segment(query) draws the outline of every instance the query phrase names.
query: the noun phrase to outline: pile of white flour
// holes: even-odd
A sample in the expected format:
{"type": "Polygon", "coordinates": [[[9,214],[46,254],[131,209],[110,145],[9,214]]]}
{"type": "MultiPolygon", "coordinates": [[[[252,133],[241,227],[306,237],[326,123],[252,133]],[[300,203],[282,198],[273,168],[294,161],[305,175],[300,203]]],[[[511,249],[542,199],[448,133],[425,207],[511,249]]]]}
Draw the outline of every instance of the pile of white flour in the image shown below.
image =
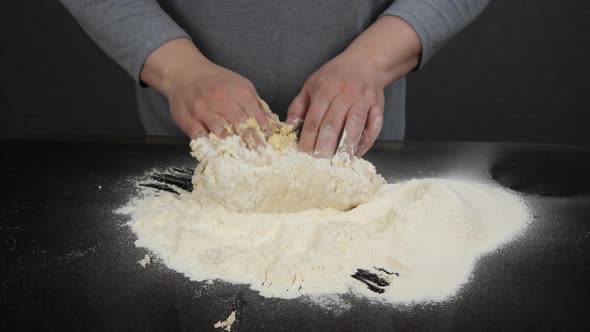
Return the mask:
{"type": "Polygon", "coordinates": [[[131,215],[130,226],[137,236],[136,246],[148,248],[169,267],[196,281],[220,279],[227,282],[245,284],[267,297],[293,298],[306,295],[354,293],[398,303],[447,299],[454,294],[468,279],[477,258],[513,238],[522,231],[530,219],[527,207],[518,197],[507,191],[485,184],[435,179],[412,180],[404,183],[386,184],[369,162],[356,158],[349,162],[337,160],[320,160],[296,151],[292,138],[282,140],[291,133],[285,132],[270,142],[282,142],[257,151],[248,150],[242,141],[235,137],[223,140],[202,138],[192,143],[193,153],[201,162],[193,177],[194,193],[183,192],[179,195],[163,192],[145,194],[121,210],[131,215]]]}

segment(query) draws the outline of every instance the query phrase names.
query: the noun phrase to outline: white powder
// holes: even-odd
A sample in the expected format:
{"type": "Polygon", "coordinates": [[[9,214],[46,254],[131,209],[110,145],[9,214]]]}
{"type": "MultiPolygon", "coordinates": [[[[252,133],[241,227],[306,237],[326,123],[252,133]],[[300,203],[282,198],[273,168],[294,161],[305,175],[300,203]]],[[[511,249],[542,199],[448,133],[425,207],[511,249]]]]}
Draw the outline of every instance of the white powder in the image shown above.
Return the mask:
{"type": "Polygon", "coordinates": [[[222,328],[227,331],[231,331],[232,326],[234,323],[236,319],[236,312],[234,311],[232,311],[228,317],[223,321],[218,321],[218,322],[214,324],[214,328],[222,328]]]}
{"type": "Polygon", "coordinates": [[[150,256],[146,254],[143,259],[139,260],[140,261],[136,262],[144,268],[148,265],[151,264],[151,258],[150,256]]]}
{"type": "Polygon", "coordinates": [[[169,267],[196,281],[220,279],[232,283],[248,284],[265,297],[295,298],[303,295],[342,294],[350,292],[390,302],[402,303],[443,300],[451,296],[468,280],[477,258],[511,239],[525,227],[529,219],[529,211],[519,198],[507,191],[486,184],[437,179],[412,180],[404,183],[382,185],[371,164],[357,158],[349,164],[316,159],[290,149],[257,152],[248,151],[238,139],[193,142],[194,154],[204,162],[198,167],[193,180],[197,187],[193,193],[183,192],[179,195],[163,192],[136,199],[124,211],[132,216],[131,228],[137,235],[136,245],[150,249],[169,267]],[[302,166],[282,171],[273,165],[285,166],[281,158],[302,166]],[[323,186],[335,182],[331,192],[313,187],[318,180],[323,186]],[[315,180],[309,181],[289,172],[297,172],[315,180]],[[313,200],[305,200],[306,191],[315,196],[313,200]],[[306,184],[299,189],[293,181],[302,181],[306,184]],[[244,212],[263,210],[273,213],[244,212]],[[325,204],[334,204],[335,208],[326,208],[325,204]],[[327,173],[323,175],[314,174],[320,170],[327,173]],[[368,185],[372,190],[363,191],[368,185]],[[267,173],[278,172],[279,176],[267,173]]]}

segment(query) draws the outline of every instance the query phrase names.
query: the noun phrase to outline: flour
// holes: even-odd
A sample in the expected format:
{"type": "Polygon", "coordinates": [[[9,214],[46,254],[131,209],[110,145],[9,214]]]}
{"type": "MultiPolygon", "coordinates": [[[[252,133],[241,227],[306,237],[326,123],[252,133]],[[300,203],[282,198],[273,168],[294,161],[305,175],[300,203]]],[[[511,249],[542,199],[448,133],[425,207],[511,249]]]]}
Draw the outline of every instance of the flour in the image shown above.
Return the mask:
{"type": "Polygon", "coordinates": [[[214,324],[214,328],[222,328],[227,331],[231,331],[232,326],[235,322],[236,318],[236,311],[232,311],[225,321],[218,321],[218,322],[214,324]]]}
{"type": "Polygon", "coordinates": [[[144,268],[148,265],[151,264],[151,258],[150,256],[146,254],[143,259],[139,260],[140,261],[136,262],[144,268]]]}
{"type": "Polygon", "coordinates": [[[443,300],[453,295],[468,279],[478,257],[509,241],[521,232],[530,219],[528,208],[518,197],[507,191],[487,184],[441,179],[422,179],[387,185],[367,161],[355,157],[348,164],[337,160],[319,160],[288,147],[281,150],[269,146],[260,151],[249,151],[236,136],[222,140],[202,138],[191,143],[193,153],[201,162],[195,172],[193,193],[183,191],[178,195],[166,192],[152,193],[135,200],[123,210],[131,216],[130,226],[137,236],[136,246],[149,248],[164,264],[196,281],[220,279],[230,283],[248,284],[262,296],[286,298],[351,293],[389,302],[402,303],[443,300]]]}

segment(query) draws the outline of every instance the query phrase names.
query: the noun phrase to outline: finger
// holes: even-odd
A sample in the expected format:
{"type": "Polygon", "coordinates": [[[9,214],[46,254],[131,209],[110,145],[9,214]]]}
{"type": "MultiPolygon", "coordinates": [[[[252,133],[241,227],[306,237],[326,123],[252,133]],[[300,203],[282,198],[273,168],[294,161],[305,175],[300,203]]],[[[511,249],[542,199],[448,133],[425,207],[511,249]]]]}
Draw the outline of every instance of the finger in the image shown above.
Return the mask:
{"type": "Polygon", "coordinates": [[[260,107],[267,117],[270,117],[274,119],[275,114],[273,113],[272,112],[269,106],[264,100],[259,97],[258,98],[258,103],[260,107]]]}
{"type": "Polygon", "coordinates": [[[316,143],[314,150],[314,156],[321,158],[330,158],[335,152],[337,147],[338,139],[342,131],[346,118],[348,112],[352,104],[352,102],[343,98],[336,97],[332,102],[322,121],[320,126],[316,143]]]}
{"type": "Polygon", "coordinates": [[[259,98],[250,98],[244,103],[240,105],[244,113],[249,117],[255,119],[259,126],[261,130],[267,134],[271,132],[268,115],[262,108],[259,102],[259,98]]]}
{"type": "Polygon", "coordinates": [[[274,113],[271,111],[269,106],[265,101],[260,98],[258,98],[258,102],[263,111],[267,117],[268,120],[272,130],[272,132],[277,132],[283,125],[280,121],[278,115],[274,113]]]}
{"type": "Polygon", "coordinates": [[[233,132],[240,134],[240,124],[244,123],[248,118],[248,116],[239,105],[235,104],[231,106],[225,105],[217,105],[214,109],[223,111],[214,112],[224,118],[231,127],[233,132]]]}
{"type": "Polygon", "coordinates": [[[235,132],[239,136],[249,149],[257,149],[263,146],[265,142],[264,136],[261,131],[257,128],[252,126],[247,122],[248,118],[244,111],[236,104],[236,110],[224,114],[226,120],[233,119],[232,126],[235,132]],[[236,115],[237,112],[240,115],[236,115]]]}
{"type": "Polygon", "coordinates": [[[313,153],[315,147],[320,125],[330,105],[331,100],[323,96],[320,96],[311,101],[310,106],[306,111],[305,118],[301,132],[299,144],[299,150],[306,153],[311,154],[313,153]]]}
{"type": "Polygon", "coordinates": [[[223,110],[223,113],[217,111],[216,113],[223,117],[228,123],[234,127],[239,124],[247,121],[248,116],[240,106],[236,105],[232,106],[223,105],[219,105],[213,109],[223,110]]]}
{"type": "Polygon", "coordinates": [[[266,142],[264,138],[259,131],[254,128],[245,128],[240,135],[241,138],[245,143],[248,148],[252,150],[257,150],[265,146],[266,142]]]}
{"type": "Polygon", "coordinates": [[[287,111],[287,115],[286,124],[292,125],[296,128],[300,126],[305,116],[305,114],[309,106],[309,101],[310,97],[305,88],[294,98],[294,99],[289,106],[287,111]]]}
{"type": "Polygon", "coordinates": [[[383,117],[382,110],[379,106],[375,105],[370,108],[368,115],[365,128],[358,147],[356,153],[358,156],[362,156],[371,148],[375,141],[382,128],[383,124],[383,117]]]}
{"type": "Polygon", "coordinates": [[[338,153],[345,153],[351,156],[356,152],[364,130],[367,121],[369,105],[362,102],[357,102],[352,105],[347,114],[343,132],[338,148],[338,153]]]}
{"type": "MultiPolygon", "coordinates": [[[[201,131],[198,125],[203,125],[197,120],[193,120],[191,113],[188,112],[187,108],[182,105],[177,106],[175,105],[171,105],[171,115],[174,121],[178,126],[188,137],[192,139],[196,139],[196,136],[201,136],[201,131]]],[[[206,134],[208,133],[205,127],[202,131],[206,134]]]]}
{"type": "Polygon", "coordinates": [[[189,125],[189,137],[193,140],[195,140],[202,137],[206,137],[208,134],[208,132],[204,125],[201,122],[195,121],[189,125]]]}
{"type": "Polygon", "coordinates": [[[215,113],[211,112],[203,116],[201,120],[208,130],[215,135],[220,138],[224,138],[233,133],[233,131],[231,127],[225,118],[215,113]]]}

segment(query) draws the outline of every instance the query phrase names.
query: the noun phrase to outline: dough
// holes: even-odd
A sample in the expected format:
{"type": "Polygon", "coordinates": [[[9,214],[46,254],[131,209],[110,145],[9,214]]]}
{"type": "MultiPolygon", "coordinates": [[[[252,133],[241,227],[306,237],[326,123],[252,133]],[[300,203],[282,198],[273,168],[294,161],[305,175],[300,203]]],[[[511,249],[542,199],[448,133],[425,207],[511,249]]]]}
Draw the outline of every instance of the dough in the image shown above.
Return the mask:
{"type": "MultiPolygon", "coordinates": [[[[350,160],[347,156],[337,155],[331,159],[319,159],[297,151],[296,136],[291,126],[284,125],[276,128],[274,133],[265,141],[269,143],[257,150],[246,149],[246,144],[238,135],[221,140],[213,135],[191,142],[192,154],[200,161],[193,179],[194,189],[193,194],[201,200],[210,200],[233,212],[288,213],[317,208],[330,208],[346,211],[370,200],[385,182],[372,164],[360,158],[354,157],[350,160]]],[[[253,128],[264,141],[264,137],[254,120],[250,120],[245,124],[249,128],[253,128]]]]}

